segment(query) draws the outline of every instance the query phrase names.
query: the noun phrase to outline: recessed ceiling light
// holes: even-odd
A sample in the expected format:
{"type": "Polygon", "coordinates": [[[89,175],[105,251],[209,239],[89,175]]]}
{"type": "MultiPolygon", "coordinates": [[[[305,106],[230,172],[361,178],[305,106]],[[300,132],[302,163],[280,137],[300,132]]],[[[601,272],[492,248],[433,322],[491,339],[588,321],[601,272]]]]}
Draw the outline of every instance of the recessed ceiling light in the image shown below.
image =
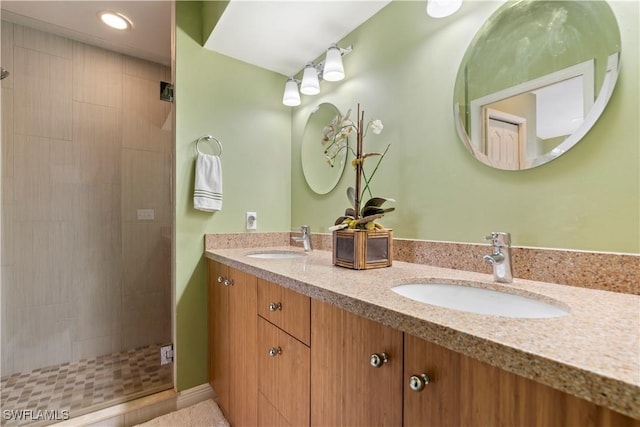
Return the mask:
{"type": "Polygon", "coordinates": [[[111,27],[120,30],[125,30],[131,28],[132,24],[130,20],[123,15],[115,12],[109,11],[103,11],[98,14],[98,16],[102,22],[111,27]]]}

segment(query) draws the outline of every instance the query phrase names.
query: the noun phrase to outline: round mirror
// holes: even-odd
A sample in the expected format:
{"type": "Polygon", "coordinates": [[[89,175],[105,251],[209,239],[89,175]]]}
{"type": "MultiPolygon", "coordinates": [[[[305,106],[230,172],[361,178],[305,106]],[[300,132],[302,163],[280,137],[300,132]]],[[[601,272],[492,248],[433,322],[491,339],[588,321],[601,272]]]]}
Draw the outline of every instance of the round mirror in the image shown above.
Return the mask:
{"type": "Polygon", "coordinates": [[[331,144],[332,140],[326,136],[331,134],[331,126],[334,126],[333,133],[340,118],[340,112],[335,106],[329,103],[321,103],[311,113],[307,121],[304,131],[301,150],[301,157],[303,173],[306,181],[310,188],[317,194],[327,194],[337,185],[344,170],[346,159],[346,150],[335,144],[331,144]]]}
{"type": "Polygon", "coordinates": [[[559,1],[521,0],[504,4],[487,21],[478,32],[468,47],[458,71],[454,92],[454,112],[457,131],[464,144],[477,159],[490,166],[506,170],[520,170],[539,166],[560,156],[578,142],[594,124],[604,109],[613,91],[617,79],[620,50],[620,34],[614,13],[605,1],[559,1]]]}

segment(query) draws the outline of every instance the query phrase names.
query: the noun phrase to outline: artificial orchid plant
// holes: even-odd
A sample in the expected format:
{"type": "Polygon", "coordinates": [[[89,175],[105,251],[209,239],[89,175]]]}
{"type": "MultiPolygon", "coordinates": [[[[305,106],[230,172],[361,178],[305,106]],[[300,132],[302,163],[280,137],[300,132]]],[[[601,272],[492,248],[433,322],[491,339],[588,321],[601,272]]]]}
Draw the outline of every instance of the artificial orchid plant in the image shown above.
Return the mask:
{"type": "Polygon", "coordinates": [[[338,115],[322,130],[322,143],[327,146],[324,151],[328,164],[332,167],[335,158],[345,150],[349,150],[355,156],[351,163],[355,169],[356,185],[347,189],[347,197],[352,205],[335,221],[335,225],[329,228],[332,231],[345,228],[374,230],[385,228],[375,220],[383,217],[385,213],[395,210],[395,208],[383,208],[382,205],[386,202],[395,200],[382,197],[374,197],[370,188],[370,183],[384,157],[390,148],[390,143],[383,153],[373,152],[363,153],[363,141],[369,129],[375,134],[380,134],[384,127],[381,120],[371,120],[364,127],[364,113],[357,104],[357,119],[355,123],[349,119],[350,110],[343,116],[338,115]],[[377,162],[370,175],[364,169],[365,160],[370,157],[377,157],[377,162]],[[352,133],[356,134],[356,151],[348,145],[348,138],[352,133]],[[368,194],[369,200],[361,207],[363,198],[368,194]],[[364,186],[361,185],[364,179],[364,186]]]}

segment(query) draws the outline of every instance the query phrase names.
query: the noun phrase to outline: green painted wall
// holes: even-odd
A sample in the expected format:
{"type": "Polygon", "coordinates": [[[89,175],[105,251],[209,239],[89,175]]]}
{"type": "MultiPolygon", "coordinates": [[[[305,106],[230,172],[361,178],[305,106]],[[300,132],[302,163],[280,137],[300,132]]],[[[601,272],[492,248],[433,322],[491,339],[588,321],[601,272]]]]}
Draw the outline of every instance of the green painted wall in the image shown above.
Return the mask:
{"type": "Polygon", "coordinates": [[[346,188],[354,183],[353,169],[348,165],[336,189],[327,195],[319,196],[310,191],[303,177],[300,160],[300,145],[306,120],[312,108],[320,102],[332,102],[343,112],[360,102],[368,118],[380,118],[385,126],[382,134],[365,138],[365,151],[380,151],[390,142],[391,148],[372,184],[375,194],[395,198],[397,210],[383,218],[382,224],[393,228],[396,237],[479,243],[489,231],[510,231],[515,245],[636,253],[640,252],[640,219],[639,68],[639,2],[614,1],[610,3],[618,21],[622,41],[621,72],[616,89],[604,114],[582,141],[563,156],[538,168],[515,172],[492,169],[475,160],[458,139],[454,127],[452,107],[453,90],[458,67],[469,43],[483,23],[503,2],[465,2],[458,15],[435,21],[426,15],[424,2],[394,1],[340,42],[341,47],[352,43],[354,51],[344,58],[347,79],[336,83],[322,82],[320,96],[303,98],[303,105],[293,109],[292,140],[292,225],[309,224],[314,232],[324,232],[347,207],[346,188]]]}
{"type": "Polygon", "coordinates": [[[466,2],[457,16],[435,21],[426,16],[423,2],[394,1],[339,44],[354,44],[354,52],[344,58],[348,78],[338,83],[323,82],[321,96],[303,99],[303,106],[291,109],[281,105],[284,77],[202,49],[203,5],[199,2],[178,1],[176,43],[176,317],[177,389],[182,390],[206,382],[206,267],[202,256],[204,233],[244,231],[244,214],[247,210],[258,211],[260,231],[283,231],[307,222],[315,232],[323,232],[347,206],[346,188],[353,183],[353,171],[348,166],[336,190],[322,197],[311,192],[302,175],[299,144],[309,111],[320,102],[331,102],[343,111],[362,103],[368,118],[380,118],[386,126],[381,136],[367,136],[366,150],[381,150],[390,142],[392,147],[372,185],[376,194],[397,198],[397,211],[383,219],[384,224],[394,228],[397,237],[478,243],[490,230],[510,230],[515,245],[640,253],[640,207],[639,80],[639,2],[611,2],[622,33],[622,68],[618,86],[605,113],[581,143],[559,159],[536,169],[518,172],[496,171],[476,161],[456,138],[452,110],[453,88],[458,65],[479,26],[502,3],[466,2]],[[192,209],[195,139],[210,133],[224,141],[224,207],[220,213],[206,214],[192,209]]]}
{"type": "Polygon", "coordinates": [[[291,134],[290,109],[281,104],[283,77],[201,48],[202,26],[202,3],[179,1],[175,4],[177,25],[175,83],[176,140],[175,168],[176,184],[176,271],[176,330],[177,390],[183,390],[206,382],[207,365],[206,360],[207,334],[206,317],[206,267],[203,255],[203,236],[207,233],[244,231],[245,211],[257,211],[259,231],[282,231],[290,228],[290,170],[291,134]],[[195,141],[205,134],[211,134],[220,139],[224,145],[223,164],[223,210],[212,214],[194,210],[192,202],[194,177],[195,141]]]}

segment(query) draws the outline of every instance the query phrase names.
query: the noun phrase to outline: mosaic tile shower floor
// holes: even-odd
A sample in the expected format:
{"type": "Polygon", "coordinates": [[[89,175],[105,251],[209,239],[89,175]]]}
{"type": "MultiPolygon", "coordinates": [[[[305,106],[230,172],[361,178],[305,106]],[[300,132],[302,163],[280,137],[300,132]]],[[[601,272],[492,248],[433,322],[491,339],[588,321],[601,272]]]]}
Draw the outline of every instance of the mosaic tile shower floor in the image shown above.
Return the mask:
{"type": "Polygon", "coordinates": [[[30,372],[15,374],[1,378],[0,388],[1,426],[38,426],[52,424],[69,417],[74,417],[172,387],[172,364],[160,365],[160,351],[158,346],[149,346],[141,348],[79,361],[34,370],[30,372]]]}

